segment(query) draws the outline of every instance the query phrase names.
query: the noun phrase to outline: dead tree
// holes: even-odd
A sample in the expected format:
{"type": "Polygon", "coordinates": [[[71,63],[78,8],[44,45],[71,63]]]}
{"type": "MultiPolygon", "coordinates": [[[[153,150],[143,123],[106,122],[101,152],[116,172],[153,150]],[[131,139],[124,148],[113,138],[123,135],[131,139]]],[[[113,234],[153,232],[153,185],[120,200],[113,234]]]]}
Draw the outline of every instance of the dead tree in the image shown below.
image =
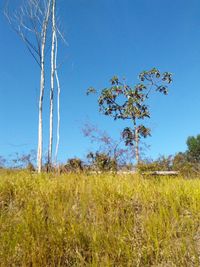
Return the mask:
{"type": "Polygon", "coordinates": [[[53,138],[53,118],[54,100],[54,89],[55,71],[55,62],[56,58],[55,57],[57,53],[55,54],[56,33],[56,14],[55,16],[56,8],[56,0],[52,0],[52,9],[51,7],[52,13],[52,34],[51,53],[51,79],[50,98],[50,119],[49,138],[48,159],[48,165],[51,166],[52,164],[52,156],[53,138]]]}
{"type": "Polygon", "coordinates": [[[57,162],[58,151],[59,147],[60,139],[60,96],[61,90],[60,83],[58,75],[57,66],[57,60],[58,46],[58,42],[57,35],[56,33],[56,38],[55,55],[55,72],[57,87],[57,139],[56,143],[55,158],[55,162],[57,162]]]}
{"type": "Polygon", "coordinates": [[[43,101],[45,85],[45,56],[47,45],[47,41],[48,27],[51,14],[51,6],[52,0],[27,0],[24,4],[20,6],[17,10],[10,13],[9,8],[9,4],[8,2],[4,10],[4,13],[10,24],[15,31],[19,36],[34,59],[40,67],[40,90],[38,107],[39,111],[38,126],[38,143],[37,158],[38,172],[41,172],[42,168],[43,136],[43,101]]]}
{"type": "Polygon", "coordinates": [[[56,138],[55,159],[55,163],[57,162],[57,158],[59,146],[60,138],[60,97],[61,89],[59,77],[58,73],[58,69],[59,67],[57,63],[58,52],[58,48],[59,40],[62,40],[66,45],[66,41],[63,34],[62,33],[59,29],[58,22],[58,16],[56,12],[57,10],[57,0],[52,0],[52,17],[51,21],[52,25],[51,29],[52,33],[51,52],[51,80],[50,101],[50,119],[49,140],[48,159],[48,163],[51,167],[52,163],[52,158],[53,136],[53,120],[54,102],[55,82],[56,80],[57,90],[57,127],[56,132],[57,136],[56,138]]]}

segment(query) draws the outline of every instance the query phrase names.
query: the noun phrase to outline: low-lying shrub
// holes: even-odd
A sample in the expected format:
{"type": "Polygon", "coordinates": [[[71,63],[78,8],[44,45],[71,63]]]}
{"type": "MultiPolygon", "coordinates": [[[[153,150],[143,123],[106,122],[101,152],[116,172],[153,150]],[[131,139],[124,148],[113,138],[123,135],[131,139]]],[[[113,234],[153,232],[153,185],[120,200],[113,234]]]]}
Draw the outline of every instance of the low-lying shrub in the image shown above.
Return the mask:
{"type": "Polygon", "coordinates": [[[172,158],[171,156],[167,157],[162,156],[155,160],[145,161],[141,161],[137,166],[137,170],[141,173],[145,172],[158,171],[169,171],[173,169],[172,166],[172,158]]]}
{"type": "Polygon", "coordinates": [[[186,153],[179,153],[174,157],[173,162],[173,168],[174,170],[178,170],[182,176],[188,177],[196,175],[200,175],[200,164],[197,162],[192,162],[190,158],[188,157],[186,153]]]}
{"type": "Polygon", "coordinates": [[[64,167],[66,172],[82,172],[84,168],[84,164],[82,160],[78,158],[70,158],[72,159],[68,159],[67,163],[64,167]]]}
{"type": "Polygon", "coordinates": [[[105,153],[101,153],[97,152],[96,153],[90,152],[87,156],[87,158],[91,161],[90,166],[90,168],[94,170],[103,172],[110,171],[117,171],[117,161],[105,153]]]}

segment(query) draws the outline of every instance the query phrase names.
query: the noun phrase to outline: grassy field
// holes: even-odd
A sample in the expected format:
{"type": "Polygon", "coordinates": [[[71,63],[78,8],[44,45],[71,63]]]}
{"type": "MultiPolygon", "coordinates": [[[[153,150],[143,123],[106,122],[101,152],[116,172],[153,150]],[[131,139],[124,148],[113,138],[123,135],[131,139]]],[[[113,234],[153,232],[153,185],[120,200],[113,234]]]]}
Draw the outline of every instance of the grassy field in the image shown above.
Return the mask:
{"type": "Polygon", "coordinates": [[[200,266],[200,180],[196,179],[185,180],[180,178],[144,179],[133,175],[117,176],[107,174],[103,175],[68,175],[58,176],[44,174],[39,176],[34,174],[19,172],[14,173],[2,171],[0,175],[0,266],[35,266],[39,267],[52,266],[147,266],[200,266]]]}

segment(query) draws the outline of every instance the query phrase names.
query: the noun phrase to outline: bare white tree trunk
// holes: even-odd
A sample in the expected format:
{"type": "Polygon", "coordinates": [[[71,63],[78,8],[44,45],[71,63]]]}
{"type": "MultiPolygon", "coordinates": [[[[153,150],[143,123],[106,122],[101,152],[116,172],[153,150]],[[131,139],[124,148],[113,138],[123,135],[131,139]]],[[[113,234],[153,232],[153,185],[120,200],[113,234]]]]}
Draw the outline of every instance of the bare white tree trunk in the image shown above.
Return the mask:
{"type": "Polygon", "coordinates": [[[42,35],[41,44],[41,65],[40,84],[40,88],[39,107],[39,112],[38,131],[38,149],[37,156],[38,172],[40,173],[42,169],[42,163],[43,135],[43,119],[42,115],[43,111],[43,100],[45,84],[45,50],[46,44],[47,30],[51,7],[51,0],[49,0],[48,3],[46,15],[42,26],[42,30],[41,37],[42,35]]]}
{"type": "Polygon", "coordinates": [[[53,107],[54,93],[54,86],[55,68],[55,48],[56,30],[56,21],[55,16],[56,4],[56,0],[52,0],[52,35],[51,54],[51,80],[50,99],[50,124],[49,135],[49,139],[48,158],[48,165],[51,166],[52,164],[52,155],[53,137],[53,113],[54,105],[53,107]]]}
{"type": "Polygon", "coordinates": [[[55,162],[57,162],[58,153],[60,138],[60,91],[61,93],[60,83],[57,71],[57,59],[58,45],[57,34],[56,37],[56,46],[55,51],[56,49],[55,54],[55,73],[57,85],[57,139],[56,143],[55,158],[55,162]]]}

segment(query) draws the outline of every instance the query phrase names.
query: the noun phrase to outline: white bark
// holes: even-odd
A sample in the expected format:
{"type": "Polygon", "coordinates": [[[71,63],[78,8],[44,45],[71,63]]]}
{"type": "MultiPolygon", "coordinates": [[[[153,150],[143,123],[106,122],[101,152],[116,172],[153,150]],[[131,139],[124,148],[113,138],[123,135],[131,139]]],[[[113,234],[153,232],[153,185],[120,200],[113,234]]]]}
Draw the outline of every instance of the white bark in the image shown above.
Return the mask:
{"type": "Polygon", "coordinates": [[[51,80],[50,99],[50,124],[49,135],[49,139],[48,158],[48,165],[52,166],[52,155],[53,137],[53,113],[54,105],[53,107],[54,93],[54,86],[55,68],[55,48],[56,30],[56,21],[55,17],[56,5],[56,0],[52,0],[52,35],[51,54],[51,80]]]}
{"type": "Polygon", "coordinates": [[[45,84],[45,50],[46,44],[47,30],[50,13],[51,0],[49,0],[46,13],[42,27],[42,31],[41,36],[42,36],[41,43],[41,65],[40,84],[40,88],[39,107],[39,112],[38,131],[38,150],[37,154],[38,172],[40,173],[42,169],[42,163],[43,135],[43,119],[42,115],[43,107],[43,100],[45,84]]]}
{"type": "Polygon", "coordinates": [[[57,60],[58,44],[57,36],[56,34],[56,38],[55,55],[55,74],[57,85],[57,139],[56,143],[55,158],[55,162],[57,162],[58,152],[60,140],[60,91],[61,93],[60,83],[57,71],[57,60]]]}

